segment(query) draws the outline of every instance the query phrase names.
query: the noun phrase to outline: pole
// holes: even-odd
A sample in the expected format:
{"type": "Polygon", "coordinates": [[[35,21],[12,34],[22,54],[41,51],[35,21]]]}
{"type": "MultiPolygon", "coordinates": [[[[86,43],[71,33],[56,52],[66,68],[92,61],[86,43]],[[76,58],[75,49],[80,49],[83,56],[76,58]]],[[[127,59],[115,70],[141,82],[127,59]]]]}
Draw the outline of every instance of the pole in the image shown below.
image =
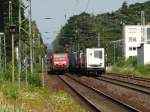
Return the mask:
{"type": "Polygon", "coordinates": [[[18,59],[18,81],[20,87],[20,83],[21,71],[21,18],[22,20],[21,15],[21,0],[19,0],[19,41],[18,54],[19,58],[18,59]]]}
{"type": "MultiPolygon", "coordinates": [[[[15,79],[14,73],[15,71],[14,71],[14,66],[16,65],[14,64],[14,33],[16,33],[14,31],[11,31],[11,36],[12,36],[12,81],[14,83],[15,79]]],[[[12,21],[12,2],[11,1],[9,1],[9,21],[10,22],[9,25],[12,25],[12,23],[13,21],[12,21]]],[[[12,29],[11,29],[12,30],[12,29]]]]}
{"type": "Polygon", "coordinates": [[[98,33],[98,48],[100,48],[100,33],[98,33]]]}
{"type": "Polygon", "coordinates": [[[27,61],[27,57],[25,57],[25,76],[26,86],[28,86],[28,79],[27,70],[27,66],[28,62],[27,61]]]}
{"type": "Polygon", "coordinates": [[[142,39],[141,37],[142,43],[144,43],[146,42],[145,33],[145,12],[143,11],[141,11],[141,19],[142,31],[142,39]]]}
{"type": "Polygon", "coordinates": [[[14,33],[12,33],[12,82],[14,83],[15,80],[14,75],[14,33]]]}
{"type": "Polygon", "coordinates": [[[33,44],[32,39],[32,25],[31,24],[32,20],[32,16],[31,13],[32,15],[31,9],[32,11],[31,6],[31,0],[29,0],[29,31],[30,45],[30,63],[31,75],[33,75],[33,51],[32,46],[33,48],[32,42],[33,44]]]}
{"type": "Polygon", "coordinates": [[[45,86],[44,82],[45,84],[45,80],[44,77],[45,79],[44,74],[44,59],[42,57],[42,85],[43,89],[45,86]]]}
{"type": "Polygon", "coordinates": [[[115,58],[116,55],[115,44],[114,42],[114,65],[116,61],[116,56],[115,58]]]}
{"type": "Polygon", "coordinates": [[[5,41],[6,38],[4,34],[4,62],[5,60],[4,65],[5,63],[4,68],[5,66],[4,70],[6,71],[6,39],[5,41]]]}
{"type": "Polygon", "coordinates": [[[9,1],[9,25],[13,24],[12,23],[12,3],[13,2],[9,1]]]}
{"type": "Polygon", "coordinates": [[[2,72],[2,36],[0,36],[0,69],[2,72]]]}
{"type": "Polygon", "coordinates": [[[11,12],[10,14],[11,11],[11,7],[10,9],[11,5],[11,1],[9,1],[9,26],[10,24],[11,12]]]}
{"type": "Polygon", "coordinates": [[[33,62],[33,66],[35,63],[35,51],[34,47],[35,39],[35,34],[33,32],[32,41],[32,54],[33,62]]]}

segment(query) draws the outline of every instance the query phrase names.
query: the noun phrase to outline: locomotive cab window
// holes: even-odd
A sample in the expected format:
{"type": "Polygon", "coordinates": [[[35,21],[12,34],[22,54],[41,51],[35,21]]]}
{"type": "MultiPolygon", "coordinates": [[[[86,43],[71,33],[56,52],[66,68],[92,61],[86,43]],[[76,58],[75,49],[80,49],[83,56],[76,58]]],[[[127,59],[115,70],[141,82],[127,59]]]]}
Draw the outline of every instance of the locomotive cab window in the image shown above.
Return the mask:
{"type": "Polygon", "coordinates": [[[102,55],[102,51],[94,51],[94,57],[97,58],[103,59],[101,58],[103,58],[102,55]]]}
{"type": "Polygon", "coordinates": [[[54,59],[57,60],[65,60],[65,57],[63,56],[55,56],[54,59]]]}

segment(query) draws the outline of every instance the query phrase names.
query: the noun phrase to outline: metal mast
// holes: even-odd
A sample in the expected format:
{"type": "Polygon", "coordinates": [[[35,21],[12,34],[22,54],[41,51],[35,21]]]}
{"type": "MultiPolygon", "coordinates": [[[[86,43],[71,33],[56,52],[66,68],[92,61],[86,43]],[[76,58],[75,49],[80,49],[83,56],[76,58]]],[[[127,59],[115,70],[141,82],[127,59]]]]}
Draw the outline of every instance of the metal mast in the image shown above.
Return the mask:
{"type": "Polygon", "coordinates": [[[145,15],[144,11],[141,11],[141,20],[142,32],[141,42],[144,43],[146,42],[145,33],[145,15]]]}
{"type": "Polygon", "coordinates": [[[9,25],[13,24],[12,23],[12,1],[9,1],[9,25]]]}
{"type": "Polygon", "coordinates": [[[22,0],[19,0],[19,41],[18,54],[18,82],[20,86],[20,82],[21,70],[21,27],[22,21],[21,12],[22,4],[22,0]]]}
{"type": "Polygon", "coordinates": [[[30,67],[31,71],[31,74],[33,74],[33,46],[32,43],[33,45],[32,39],[33,41],[32,36],[32,22],[31,24],[32,20],[32,14],[31,9],[32,11],[31,4],[32,3],[31,0],[29,0],[29,31],[30,45],[30,65],[31,69],[30,67]]]}
{"type": "Polygon", "coordinates": [[[100,33],[98,33],[98,48],[100,48],[100,33]]]}
{"type": "Polygon", "coordinates": [[[9,1],[9,26],[10,28],[9,29],[11,34],[12,40],[12,82],[16,81],[15,80],[14,71],[15,62],[14,64],[14,36],[15,30],[15,26],[13,26],[12,15],[12,1],[9,1]]]}
{"type": "Polygon", "coordinates": [[[2,73],[4,69],[6,72],[6,46],[5,43],[6,45],[5,40],[5,34],[4,33],[0,33],[0,70],[2,73]]]}

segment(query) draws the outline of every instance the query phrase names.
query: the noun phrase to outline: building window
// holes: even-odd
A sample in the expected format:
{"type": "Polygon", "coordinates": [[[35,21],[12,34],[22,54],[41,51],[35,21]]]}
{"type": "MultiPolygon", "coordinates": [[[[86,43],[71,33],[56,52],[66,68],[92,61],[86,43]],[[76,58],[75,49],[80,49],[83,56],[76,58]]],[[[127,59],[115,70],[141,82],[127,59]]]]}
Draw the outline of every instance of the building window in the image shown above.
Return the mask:
{"type": "Polygon", "coordinates": [[[132,51],[132,47],[129,47],[129,50],[132,51]]]}
{"type": "Polygon", "coordinates": [[[134,32],[134,35],[137,31],[137,28],[129,28],[128,31],[129,29],[129,33],[133,34],[134,32]]]}
{"type": "Polygon", "coordinates": [[[129,37],[129,42],[136,42],[136,40],[137,42],[136,37],[129,37]]]}
{"type": "Polygon", "coordinates": [[[129,47],[129,50],[132,51],[136,51],[138,49],[135,47],[129,47]]]}
{"type": "Polygon", "coordinates": [[[136,37],[133,37],[133,42],[136,42],[136,37]]]}
{"type": "Polygon", "coordinates": [[[133,47],[133,51],[137,50],[136,49],[136,47],[133,47]]]}
{"type": "Polygon", "coordinates": [[[129,42],[132,42],[132,37],[129,37],[129,42]]]}

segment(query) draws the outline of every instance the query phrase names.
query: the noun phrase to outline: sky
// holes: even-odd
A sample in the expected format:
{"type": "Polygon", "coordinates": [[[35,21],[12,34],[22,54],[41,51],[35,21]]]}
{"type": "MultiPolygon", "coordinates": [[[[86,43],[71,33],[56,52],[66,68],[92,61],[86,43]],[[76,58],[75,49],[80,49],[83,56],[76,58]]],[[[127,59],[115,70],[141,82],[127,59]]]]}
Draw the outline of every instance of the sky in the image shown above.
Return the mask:
{"type": "MultiPolygon", "coordinates": [[[[89,13],[96,14],[100,14],[106,12],[111,12],[116,10],[120,8],[122,4],[125,0],[36,0],[32,0],[32,19],[35,20],[41,33],[42,33],[42,37],[44,41],[45,44],[48,44],[49,47],[51,43],[55,38],[62,26],[64,26],[67,21],[71,16],[79,14],[84,11],[89,13]],[[51,19],[43,19],[45,18],[53,18],[51,19]],[[46,32],[48,33],[45,33],[46,32]]],[[[143,2],[147,0],[126,0],[129,3],[127,4],[132,4],[138,2],[143,2]]]]}

